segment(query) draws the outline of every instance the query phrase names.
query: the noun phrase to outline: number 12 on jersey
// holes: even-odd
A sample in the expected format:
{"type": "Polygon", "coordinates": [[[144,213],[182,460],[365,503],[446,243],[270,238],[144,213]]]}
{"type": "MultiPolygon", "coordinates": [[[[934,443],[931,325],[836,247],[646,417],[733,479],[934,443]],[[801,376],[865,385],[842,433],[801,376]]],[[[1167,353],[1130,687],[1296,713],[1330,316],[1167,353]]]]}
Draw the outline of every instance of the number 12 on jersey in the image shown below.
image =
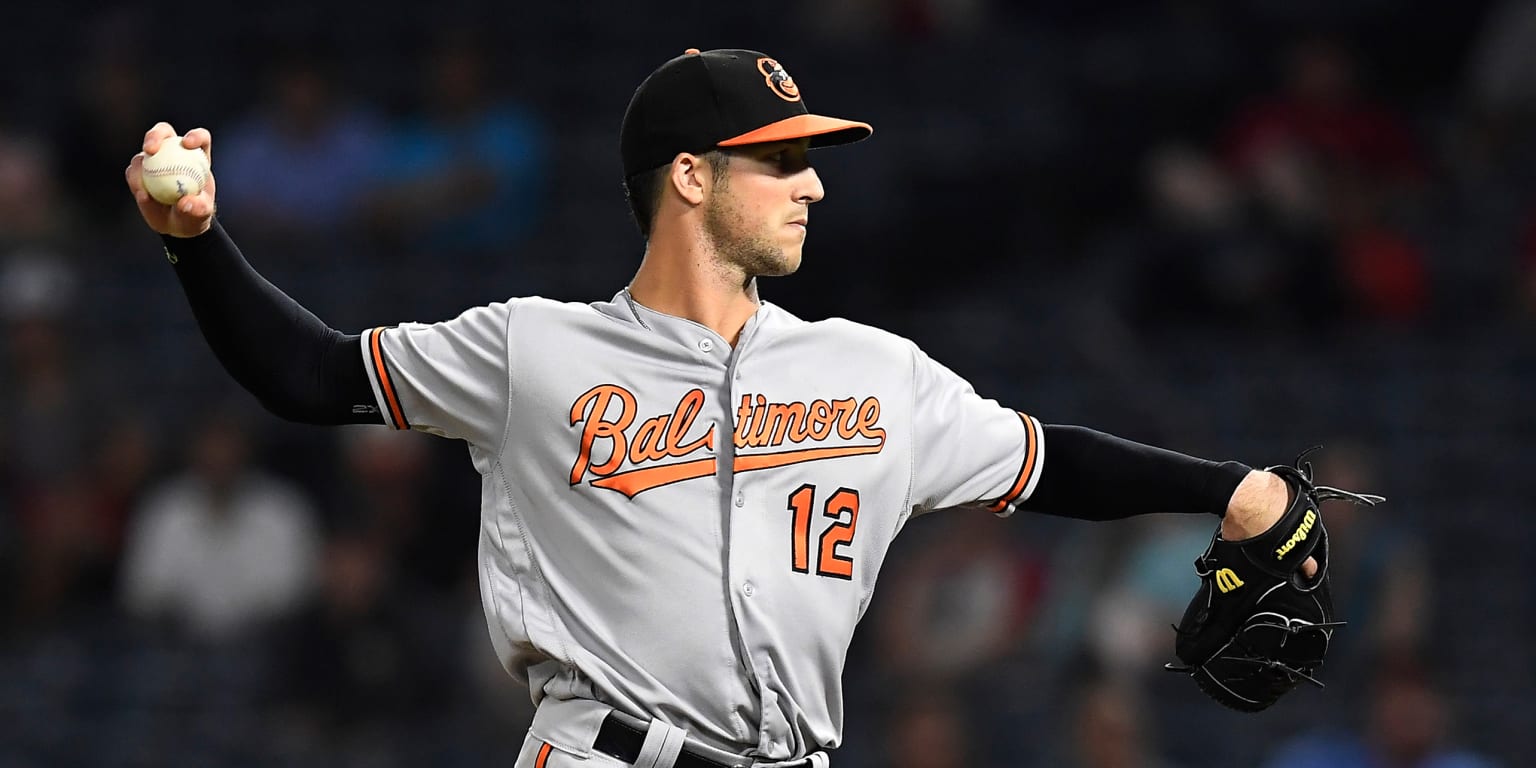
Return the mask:
{"type": "Polygon", "coordinates": [[[791,567],[796,572],[811,573],[812,559],[815,559],[815,575],[852,580],[853,558],[839,553],[838,547],[850,544],[855,534],[859,505],[859,492],[853,489],[840,488],[826,498],[822,510],[822,516],[837,519],[819,536],[815,554],[811,549],[811,524],[815,505],[816,485],[804,484],[788,496],[788,508],[793,514],[791,530],[791,567]]]}

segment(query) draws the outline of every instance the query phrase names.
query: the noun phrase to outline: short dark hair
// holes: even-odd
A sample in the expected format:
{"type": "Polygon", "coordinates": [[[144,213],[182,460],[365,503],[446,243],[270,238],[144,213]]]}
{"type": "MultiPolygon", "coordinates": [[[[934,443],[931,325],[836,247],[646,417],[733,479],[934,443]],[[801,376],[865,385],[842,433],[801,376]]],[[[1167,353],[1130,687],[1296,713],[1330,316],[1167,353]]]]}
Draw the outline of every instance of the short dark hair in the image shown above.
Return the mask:
{"type": "MultiPolygon", "coordinates": [[[[659,206],[662,188],[669,174],[672,165],[668,164],[632,175],[624,181],[624,188],[633,218],[643,237],[649,239],[659,206]]],[[[724,179],[723,171],[728,168],[730,155],[727,151],[716,149],[702,154],[702,158],[716,171],[718,178],[724,179]]]]}

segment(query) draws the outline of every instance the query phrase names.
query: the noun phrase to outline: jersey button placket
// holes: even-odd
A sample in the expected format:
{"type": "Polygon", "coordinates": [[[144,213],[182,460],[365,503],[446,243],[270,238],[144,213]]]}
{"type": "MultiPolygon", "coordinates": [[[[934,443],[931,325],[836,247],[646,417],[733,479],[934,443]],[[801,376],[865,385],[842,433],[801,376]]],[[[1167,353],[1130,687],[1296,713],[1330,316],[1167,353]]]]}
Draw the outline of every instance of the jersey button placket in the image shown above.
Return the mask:
{"type": "MultiPolygon", "coordinates": [[[[748,545],[752,535],[743,534],[743,528],[750,530],[749,516],[728,512],[725,521],[727,539],[725,568],[731,583],[737,585],[733,591],[734,615],[740,641],[740,672],[754,688],[761,689],[768,678],[763,677],[760,662],[753,658],[752,650],[760,633],[757,621],[752,618],[752,609],[749,605],[758,593],[758,585],[750,579],[755,548],[748,545]]],[[[727,376],[725,387],[730,393],[728,417],[725,423],[731,425],[722,430],[726,449],[731,457],[723,467],[723,472],[728,478],[727,510],[745,508],[745,492],[740,488],[743,478],[734,471],[733,462],[738,449],[734,446],[735,408],[743,396],[744,387],[740,367],[740,358],[751,337],[745,331],[741,340],[731,352],[727,361],[727,376]]],[[[742,721],[741,737],[747,740],[753,739],[759,727],[742,721]]]]}

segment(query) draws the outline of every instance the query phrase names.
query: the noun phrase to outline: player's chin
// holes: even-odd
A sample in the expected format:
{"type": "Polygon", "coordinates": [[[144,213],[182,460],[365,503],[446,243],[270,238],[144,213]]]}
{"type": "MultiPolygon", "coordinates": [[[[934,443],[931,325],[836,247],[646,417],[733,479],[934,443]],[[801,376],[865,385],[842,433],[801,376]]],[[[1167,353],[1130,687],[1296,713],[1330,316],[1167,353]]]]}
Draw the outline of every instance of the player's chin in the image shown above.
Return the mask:
{"type": "Polygon", "coordinates": [[[805,239],[805,232],[801,230],[793,237],[782,242],[780,261],[784,269],[783,274],[791,274],[797,271],[802,262],[805,239]]]}
{"type": "Polygon", "coordinates": [[[784,276],[796,273],[802,261],[802,253],[801,248],[798,244],[792,247],[784,248],[779,259],[774,272],[774,276],[784,276]]]}

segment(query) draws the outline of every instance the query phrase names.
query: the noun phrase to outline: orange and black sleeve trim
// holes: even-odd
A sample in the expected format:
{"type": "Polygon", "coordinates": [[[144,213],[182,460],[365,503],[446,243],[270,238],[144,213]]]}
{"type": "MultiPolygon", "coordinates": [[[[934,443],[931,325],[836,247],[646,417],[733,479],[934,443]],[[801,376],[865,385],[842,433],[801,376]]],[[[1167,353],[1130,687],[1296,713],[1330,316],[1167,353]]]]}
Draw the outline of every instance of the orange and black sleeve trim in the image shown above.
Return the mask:
{"type": "Polygon", "coordinates": [[[361,337],[337,332],[260,275],[243,257],[217,218],[208,232],[193,238],[161,237],[166,257],[172,265],[205,340],[226,371],[272,413],[288,420],[313,424],[380,423],[380,414],[364,366],[360,365],[361,337]]]}
{"type": "Polygon", "coordinates": [[[367,346],[367,366],[371,371],[373,379],[372,383],[377,389],[379,398],[386,411],[385,415],[386,423],[398,430],[407,430],[411,426],[406,419],[392,378],[389,371],[389,365],[383,353],[382,338],[384,327],[370,329],[363,335],[367,346]]]}
{"type": "Polygon", "coordinates": [[[536,757],[534,768],[546,768],[552,750],[552,746],[547,743],[542,743],[536,757]]]}
{"type": "Polygon", "coordinates": [[[1010,514],[1020,498],[1025,494],[1036,474],[1039,464],[1039,457],[1041,441],[1037,422],[1026,414],[1018,413],[1025,428],[1025,437],[1024,456],[1021,462],[1021,466],[1015,481],[1006,494],[987,505],[987,509],[996,514],[1005,515],[1010,514]]]}
{"type": "Polygon", "coordinates": [[[1128,440],[1083,427],[1063,425],[1043,425],[1043,433],[1050,446],[1050,455],[1033,492],[1019,507],[1044,514],[1092,520],[1110,520],[1151,513],[1206,513],[1223,516],[1235,489],[1252,468],[1237,461],[1215,462],[1128,440]]]}

